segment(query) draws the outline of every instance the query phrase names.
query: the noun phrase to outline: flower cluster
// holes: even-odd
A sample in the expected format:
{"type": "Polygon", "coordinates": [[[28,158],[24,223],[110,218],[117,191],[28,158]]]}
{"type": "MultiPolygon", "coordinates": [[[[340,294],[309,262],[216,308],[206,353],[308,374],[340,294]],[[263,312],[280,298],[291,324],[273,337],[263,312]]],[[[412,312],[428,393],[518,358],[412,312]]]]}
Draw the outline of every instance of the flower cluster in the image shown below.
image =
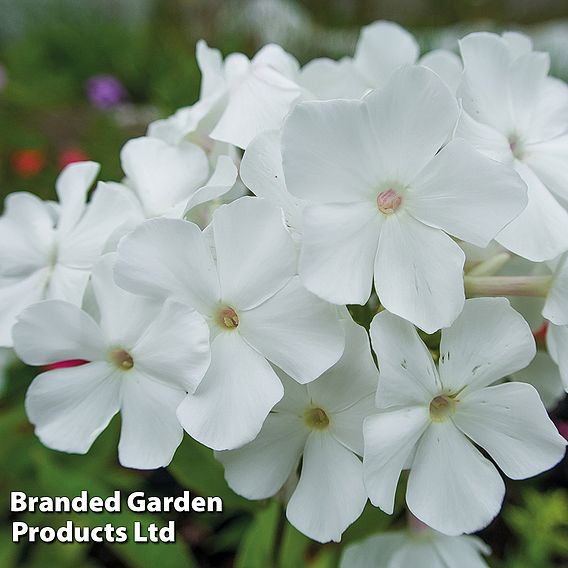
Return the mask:
{"type": "Polygon", "coordinates": [[[146,136],[129,141],[121,151],[122,182],[98,182],[88,201],[87,194],[100,168],[93,162],[72,163],[56,181],[58,202],[44,202],[27,192],[9,195],[0,224],[0,346],[12,347],[27,364],[49,367],[33,381],[26,398],[27,413],[44,445],[63,451],[84,454],[117,412],[123,416],[118,458],[124,466],[145,469],[169,465],[184,432],[214,450],[232,490],[250,499],[283,498],[290,523],[319,542],[338,541],[369,500],[390,515],[403,469],[408,511],[428,527],[428,539],[408,541],[406,533],[383,536],[346,553],[346,566],[374,566],[373,549],[381,549],[381,566],[419,565],[409,559],[437,555],[436,565],[453,567],[452,558],[470,555],[472,566],[482,565],[483,544],[464,535],[486,527],[501,509],[505,488],[499,469],[510,479],[524,479],[549,469],[563,458],[566,443],[550,420],[535,384],[550,408],[568,382],[568,86],[549,75],[549,59],[519,33],[472,33],[459,42],[461,56],[440,49],[420,57],[415,38],[393,23],[378,22],[363,29],[354,56],[335,61],[320,58],[302,67],[278,45],[266,45],[251,60],[239,52],[225,57],[201,41],[196,50],[203,81],[198,102],[150,125],[146,136]],[[351,315],[367,313],[371,336],[351,315]],[[518,296],[532,296],[530,309],[518,296]]]}

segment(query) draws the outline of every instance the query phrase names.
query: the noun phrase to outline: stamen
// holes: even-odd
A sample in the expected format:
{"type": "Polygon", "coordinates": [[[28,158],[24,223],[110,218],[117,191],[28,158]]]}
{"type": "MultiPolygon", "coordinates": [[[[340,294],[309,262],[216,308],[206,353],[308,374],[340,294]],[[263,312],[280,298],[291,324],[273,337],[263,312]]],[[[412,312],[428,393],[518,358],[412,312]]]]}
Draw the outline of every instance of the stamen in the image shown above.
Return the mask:
{"type": "Polygon", "coordinates": [[[134,361],[131,355],[125,350],[121,348],[113,349],[109,354],[109,358],[112,363],[117,367],[122,370],[126,371],[132,369],[134,365],[134,361]]]}
{"type": "Polygon", "coordinates": [[[439,395],[432,399],[429,407],[431,420],[435,422],[442,422],[455,413],[456,407],[458,402],[455,397],[456,395],[439,395]]]}
{"type": "Polygon", "coordinates": [[[322,430],[326,429],[329,425],[330,421],[329,417],[326,412],[322,408],[318,407],[312,407],[307,409],[304,414],[304,419],[307,426],[311,429],[322,430]]]}
{"type": "Polygon", "coordinates": [[[377,204],[379,211],[386,215],[389,215],[395,212],[400,206],[402,202],[402,197],[394,189],[390,188],[385,191],[380,192],[377,197],[377,204]]]}
{"type": "Polygon", "coordinates": [[[224,327],[228,329],[233,329],[239,326],[239,319],[238,315],[234,309],[228,306],[224,306],[219,310],[217,319],[219,324],[224,327]]]}

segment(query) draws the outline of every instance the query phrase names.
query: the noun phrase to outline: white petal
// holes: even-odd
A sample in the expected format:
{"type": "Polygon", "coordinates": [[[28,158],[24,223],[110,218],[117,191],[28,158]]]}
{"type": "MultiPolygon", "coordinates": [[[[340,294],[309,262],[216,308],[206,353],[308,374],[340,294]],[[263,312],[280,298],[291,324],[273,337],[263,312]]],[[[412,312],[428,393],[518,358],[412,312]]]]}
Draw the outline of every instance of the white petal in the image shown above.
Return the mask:
{"type": "Polygon", "coordinates": [[[547,77],[539,94],[539,98],[537,102],[537,106],[533,115],[528,135],[528,142],[535,143],[550,140],[559,136],[566,134],[568,127],[568,85],[562,80],[552,77],[547,77]]]}
{"type": "Polygon", "coordinates": [[[131,292],[159,299],[172,298],[189,305],[206,314],[213,310],[220,296],[217,272],[209,247],[197,226],[186,221],[169,219],[148,220],[121,241],[118,251],[119,257],[115,267],[115,279],[118,284],[131,292]]]}
{"type": "Polygon", "coordinates": [[[341,324],[338,320],[335,308],[308,292],[302,285],[297,276],[279,292],[258,307],[240,314],[239,330],[243,337],[259,352],[300,383],[306,383],[316,378],[338,361],[344,349],[344,332],[341,324]]]}
{"type": "Polygon", "coordinates": [[[238,172],[232,159],[224,155],[218,157],[215,169],[212,175],[205,185],[199,188],[190,198],[186,206],[185,215],[193,208],[198,206],[206,202],[220,198],[231,190],[237,180],[238,172]]]}
{"type": "Polygon", "coordinates": [[[523,479],[534,476],[555,466],[564,456],[566,443],[550,419],[534,387],[524,383],[508,383],[482,389],[462,396],[453,419],[458,428],[478,445],[484,448],[506,475],[513,479],[523,479]]]}
{"type": "Polygon", "coordinates": [[[527,150],[526,162],[537,175],[546,187],[559,197],[564,199],[568,199],[568,135],[564,135],[541,143],[530,145],[527,150]]]}
{"type": "Polygon", "coordinates": [[[285,183],[282,165],[282,156],[280,148],[280,134],[276,131],[270,131],[259,135],[249,144],[241,162],[240,175],[243,182],[257,197],[263,198],[281,208],[284,212],[287,224],[294,233],[301,233],[302,218],[302,212],[305,202],[289,193],[285,183]]]}
{"type": "Polygon", "coordinates": [[[374,161],[379,163],[381,168],[381,181],[395,181],[403,185],[410,183],[415,177],[436,154],[451,135],[458,118],[458,106],[455,98],[437,75],[431,70],[421,66],[412,66],[403,68],[396,72],[385,88],[367,94],[363,99],[368,110],[372,128],[376,139],[374,161]]]}
{"type": "Polygon", "coordinates": [[[388,21],[378,21],[363,27],[355,50],[354,61],[355,66],[367,79],[374,88],[381,87],[387,83],[391,76],[400,66],[414,64],[419,54],[419,47],[413,36],[399,25],[388,21]]]}
{"type": "Polygon", "coordinates": [[[377,405],[381,408],[396,407],[414,405],[427,405],[439,392],[441,384],[431,355],[412,324],[384,310],[373,318],[370,328],[370,332],[373,348],[377,356],[380,372],[379,387],[377,393],[377,405]]]}
{"type": "Polygon", "coordinates": [[[498,163],[484,156],[464,141],[454,140],[444,147],[418,176],[408,191],[408,210],[414,217],[435,228],[440,228],[456,237],[481,247],[487,246],[503,227],[517,216],[527,205],[526,186],[519,176],[512,168],[498,163]]]}
{"type": "Polygon", "coordinates": [[[375,286],[381,303],[390,311],[410,321],[428,333],[450,325],[461,311],[464,300],[463,279],[462,272],[465,260],[465,255],[458,245],[441,230],[429,227],[409,216],[406,212],[387,216],[382,228],[375,264],[374,276],[375,286]]]}
{"type": "Polygon", "coordinates": [[[505,486],[497,470],[449,420],[441,423],[432,423],[421,438],[411,469],[407,489],[407,503],[410,510],[414,515],[434,529],[449,535],[475,532],[488,525],[499,512],[505,492],[505,486]]]}
{"type": "Polygon", "coordinates": [[[361,515],[367,499],[363,481],[362,463],[356,456],[327,434],[314,432],[308,438],[304,452],[301,475],[299,482],[287,506],[287,517],[290,523],[302,533],[319,542],[340,541],[342,532],[361,515]]]}
{"type": "Polygon", "coordinates": [[[369,118],[365,104],[357,100],[334,100],[302,103],[296,106],[285,122],[282,133],[282,147],[283,167],[288,191],[299,198],[320,203],[339,202],[372,201],[381,175],[380,159],[369,123],[369,118]]]}
{"type": "Polygon", "coordinates": [[[100,169],[100,164],[87,161],[83,162],[73,163],[65,167],[57,179],[56,184],[56,189],[60,204],[60,211],[57,229],[60,234],[64,234],[74,227],[82,215],[86,205],[87,193],[97,176],[100,169]]]}
{"type": "Polygon", "coordinates": [[[502,133],[507,134],[511,133],[513,129],[513,121],[509,101],[509,70],[511,59],[506,43],[496,34],[483,32],[469,34],[458,42],[463,59],[465,74],[465,82],[459,92],[466,112],[481,122],[491,125],[502,133]]]}
{"type": "Polygon", "coordinates": [[[387,532],[382,534],[374,535],[363,540],[349,545],[344,549],[339,568],[391,568],[389,563],[395,552],[401,549],[407,542],[407,535],[401,531],[399,532],[387,532]]]}
{"type": "Polygon", "coordinates": [[[49,268],[34,272],[26,278],[3,281],[0,287],[0,346],[5,347],[13,346],[12,329],[16,321],[17,316],[28,306],[42,299],[46,282],[49,276],[49,268]]]}
{"type": "Polygon", "coordinates": [[[381,219],[376,207],[372,203],[362,202],[345,204],[341,203],[308,206],[304,209],[303,224],[303,241],[299,266],[300,275],[307,288],[317,295],[333,303],[340,304],[365,304],[371,293],[373,270],[373,264],[377,249],[381,224],[381,219]]]}
{"type": "Polygon", "coordinates": [[[36,434],[47,447],[61,451],[82,454],[86,453],[94,441],[105,428],[119,409],[121,380],[120,373],[113,370],[107,362],[96,362],[76,367],[58,369],[41,374],[31,384],[26,396],[26,409],[29,419],[35,426],[36,434]]]}
{"type": "Polygon", "coordinates": [[[482,555],[487,556],[491,554],[491,549],[482,541],[478,538],[469,536],[462,536],[458,537],[441,535],[437,535],[432,543],[440,559],[443,563],[443,568],[448,568],[452,566],[456,563],[459,563],[460,568],[487,568],[488,565],[482,557],[482,555]]]}
{"type": "Polygon", "coordinates": [[[474,148],[488,157],[501,163],[512,165],[514,160],[509,141],[506,136],[491,126],[476,120],[466,112],[461,112],[454,134],[455,137],[464,139],[471,144],[474,148]]]}
{"type": "Polygon", "coordinates": [[[225,332],[218,335],[213,341],[211,347],[211,365],[195,394],[187,396],[178,408],[178,417],[185,430],[198,441],[216,450],[235,449],[254,439],[262,427],[263,422],[270,411],[283,395],[282,384],[266,360],[243,341],[238,332],[225,332]]]}
{"type": "Polygon", "coordinates": [[[529,326],[520,314],[513,309],[506,298],[477,298],[467,300],[461,314],[451,327],[442,331],[439,366],[440,377],[445,388],[453,392],[468,391],[480,389],[527,366],[536,354],[535,342],[529,326]]]}
{"type": "Polygon", "coordinates": [[[107,345],[98,325],[88,314],[72,304],[57,300],[48,300],[34,304],[21,313],[13,330],[14,346],[19,357],[30,365],[40,365],[73,359],[83,359],[89,361],[102,361],[106,359],[107,345]]]}
{"type": "Polygon", "coordinates": [[[560,261],[556,269],[553,282],[546,299],[542,314],[547,319],[555,325],[568,325],[568,255],[565,255],[560,261]]]}
{"type": "Polygon", "coordinates": [[[548,329],[547,334],[547,345],[550,356],[555,361],[559,368],[561,378],[564,385],[564,389],[568,392],[568,326],[556,326],[551,324],[548,329]]]}
{"type": "Polygon", "coordinates": [[[296,250],[291,237],[284,225],[280,209],[259,198],[243,197],[232,203],[219,208],[214,214],[213,221],[215,245],[222,300],[235,308],[243,310],[253,308],[269,298],[281,289],[296,274],[296,250]]]}
{"type": "Polygon", "coordinates": [[[256,65],[252,65],[248,72],[230,93],[228,103],[220,119],[210,134],[211,138],[245,148],[256,135],[268,130],[278,129],[293,103],[301,95],[299,86],[268,64],[259,61],[256,65]]]}
{"type": "Polygon", "coordinates": [[[196,145],[186,142],[182,142],[174,146],[168,144],[156,138],[142,137],[135,139],[129,140],[121,150],[121,161],[123,169],[131,185],[138,195],[148,216],[156,216],[165,212],[173,206],[189,198],[192,193],[206,180],[209,169],[208,160],[203,150],[196,145]]]}
{"type": "Polygon", "coordinates": [[[87,286],[90,274],[89,270],[83,269],[78,269],[61,264],[56,264],[51,271],[47,285],[45,289],[45,298],[63,300],[77,305],[81,304],[85,290],[87,286]]]}
{"type": "Polygon", "coordinates": [[[176,409],[185,396],[184,389],[174,388],[158,383],[146,377],[135,368],[130,372],[124,373],[122,378],[123,386],[121,393],[121,417],[122,425],[119,446],[119,461],[123,466],[141,469],[153,469],[168,466],[183,437],[183,430],[176,416],[176,409]]]}
{"type": "Polygon", "coordinates": [[[393,513],[396,489],[401,472],[413,452],[418,441],[430,423],[427,406],[413,406],[373,415],[367,418],[364,423],[363,432],[365,444],[364,451],[364,462],[365,484],[371,502],[389,514],[393,513]]]}
{"type": "Polygon", "coordinates": [[[452,93],[455,93],[462,78],[463,66],[460,57],[451,51],[443,49],[436,49],[429,52],[419,59],[419,64],[428,68],[435,72],[441,78],[452,93]]]}
{"type": "Polygon", "coordinates": [[[203,317],[193,309],[177,302],[168,300],[163,306],[155,321],[150,324],[131,351],[137,370],[168,385],[187,391],[194,392],[208,368],[210,363],[209,327],[203,317]]]}
{"type": "Polygon", "coordinates": [[[514,220],[501,231],[496,240],[512,252],[535,262],[553,259],[568,249],[568,233],[565,229],[568,225],[568,213],[554,198],[530,168],[518,162],[515,167],[528,187],[528,204],[525,210],[514,220]]]}
{"type": "Polygon", "coordinates": [[[533,46],[531,38],[523,33],[507,31],[503,33],[501,37],[505,42],[511,56],[515,59],[532,51],[533,50],[533,46]]]}
{"type": "Polygon", "coordinates": [[[27,277],[33,272],[50,264],[54,242],[54,219],[49,205],[38,198],[34,195],[22,192],[11,193],[5,198],[4,213],[0,219],[0,241],[4,244],[0,249],[0,274],[4,277],[27,277]]]}
{"type": "Polygon", "coordinates": [[[111,184],[99,183],[81,219],[65,236],[59,244],[58,263],[74,268],[89,269],[99,257],[107,241],[113,232],[120,226],[126,223],[141,222],[142,218],[130,191],[119,184],[111,184]]]}
{"type": "Polygon", "coordinates": [[[352,59],[347,56],[337,61],[327,58],[317,58],[307,63],[302,69],[298,81],[301,86],[308,91],[307,98],[312,99],[324,100],[339,99],[358,99],[368,90],[369,86],[368,82],[356,68],[352,59]]]}
{"type": "Polygon", "coordinates": [[[224,82],[222,74],[222,56],[220,51],[214,48],[210,48],[204,40],[198,40],[196,47],[196,58],[202,77],[200,91],[200,99],[215,95],[224,88],[224,82]]]}
{"type": "Polygon", "coordinates": [[[301,419],[296,416],[279,412],[269,414],[259,434],[253,441],[239,449],[227,451],[217,452],[216,457],[223,465],[225,469],[225,477],[230,487],[238,494],[248,499],[266,499],[276,494],[297,467],[308,435],[301,419]]]}

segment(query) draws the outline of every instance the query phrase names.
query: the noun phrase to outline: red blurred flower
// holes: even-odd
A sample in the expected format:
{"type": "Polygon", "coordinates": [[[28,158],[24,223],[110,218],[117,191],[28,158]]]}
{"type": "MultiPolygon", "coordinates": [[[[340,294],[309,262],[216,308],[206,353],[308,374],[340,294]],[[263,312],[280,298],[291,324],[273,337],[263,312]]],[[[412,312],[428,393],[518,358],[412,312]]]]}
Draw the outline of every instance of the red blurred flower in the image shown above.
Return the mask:
{"type": "Polygon", "coordinates": [[[546,342],[546,337],[548,329],[549,322],[545,320],[537,330],[533,331],[534,338],[538,346],[544,346],[546,342]]]}
{"type": "Polygon", "coordinates": [[[24,149],[13,152],[11,159],[12,167],[19,176],[24,177],[32,177],[40,173],[45,166],[46,162],[45,154],[40,149],[24,149]]]}
{"type": "Polygon", "coordinates": [[[89,159],[88,155],[79,148],[70,147],[62,150],[59,154],[58,159],[58,164],[60,169],[64,168],[68,165],[77,162],[85,161],[89,159]]]}
{"type": "Polygon", "coordinates": [[[69,360],[66,360],[53,363],[43,366],[44,371],[49,371],[57,369],[74,367],[86,364],[90,361],[79,359],[73,359],[69,360]]]}

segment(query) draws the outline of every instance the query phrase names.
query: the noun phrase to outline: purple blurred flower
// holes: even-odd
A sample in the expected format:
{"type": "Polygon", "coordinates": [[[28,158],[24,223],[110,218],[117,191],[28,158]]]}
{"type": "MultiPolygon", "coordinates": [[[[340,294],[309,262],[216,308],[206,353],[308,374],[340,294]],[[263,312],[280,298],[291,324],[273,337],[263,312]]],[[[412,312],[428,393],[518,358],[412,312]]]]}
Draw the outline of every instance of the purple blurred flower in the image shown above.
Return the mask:
{"type": "Polygon", "coordinates": [[[107,109],[116,106],[125,100],[127,94],[125,89],[121,82],[115,77],[111,75],[97,75],[90,78],[87,82],[86,87],[87,95],[92,105],[98,108],[107,109]]]}

